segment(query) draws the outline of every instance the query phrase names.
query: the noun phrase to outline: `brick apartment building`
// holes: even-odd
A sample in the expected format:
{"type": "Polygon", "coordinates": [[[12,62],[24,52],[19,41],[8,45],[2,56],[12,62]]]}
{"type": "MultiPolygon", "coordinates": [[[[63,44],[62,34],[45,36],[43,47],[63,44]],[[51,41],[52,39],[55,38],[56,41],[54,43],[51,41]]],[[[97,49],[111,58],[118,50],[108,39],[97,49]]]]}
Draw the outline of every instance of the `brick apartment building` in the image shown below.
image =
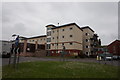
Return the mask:
{"type": "Polygon", "coordinates": [[[120,57],[120,40],[116,40],[114,41],[108,45],[108,52],[114,55],[119,55],[120,57]]]}
{"type": "Polygon", "coordinates": [[[46,29],[46,34],[48,35],[39,36],[28,38],[27,38],[20,40],[20,43],[23,44],[24,48],[23,46],[23,51],[21,52],[25,53],[29,51],[33,51],[33,52],[39,48],[42,48],[38,46],[40,46],[44,47],[47,52],[48,53],[53,56],[55,55],[56,56],[60,55],[60,53],[63,49],[63,45],[65,47],[65,51],[69,54],[68,55],[78,54],[76,55],[82,54],[86,54],[88,56],[92,55],[96,55],[96,48],[101,45],[100,39],[98,39],[98,35],[96,34],[95,33],[89,26],[81,27],[81,28],[75,23],[69,23],[71,24],[67,24],[59,26],[51,25],[53,24],[45,26],[47,30],[46,29]],[[30,46],[31,44],[31,48],[30,46]]]}

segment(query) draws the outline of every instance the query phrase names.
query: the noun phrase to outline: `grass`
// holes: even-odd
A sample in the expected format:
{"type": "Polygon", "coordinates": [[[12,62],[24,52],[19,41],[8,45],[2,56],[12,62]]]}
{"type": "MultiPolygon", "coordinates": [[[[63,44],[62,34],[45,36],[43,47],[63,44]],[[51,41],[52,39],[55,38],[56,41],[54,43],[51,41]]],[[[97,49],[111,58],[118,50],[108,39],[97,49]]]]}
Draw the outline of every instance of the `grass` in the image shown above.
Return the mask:
{"type": "Polygon", "coordinates": [[[107,65],[95,63],[87,63],[71,61],[62,62],[58,61],[36,61],[34,62],[24,62],[19,64],[19,68],[18,69],[14,69],[12,66],[13,65],[9,65],[3,66],[2,77],[5,78],[118,78],[118,67],[114,66],[107,65]]]}

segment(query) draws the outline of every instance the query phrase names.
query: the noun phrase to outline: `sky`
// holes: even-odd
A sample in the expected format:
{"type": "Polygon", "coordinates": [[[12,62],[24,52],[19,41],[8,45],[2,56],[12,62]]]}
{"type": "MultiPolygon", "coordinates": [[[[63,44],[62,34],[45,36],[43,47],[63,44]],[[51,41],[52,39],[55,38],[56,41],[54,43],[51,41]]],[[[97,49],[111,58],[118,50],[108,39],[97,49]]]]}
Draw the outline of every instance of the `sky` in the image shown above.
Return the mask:
{"type": "Polygon", "coordinates": [[[118,39],[118,3],[116,2],[2,2],[2,10],[0,10],[2,14],[2,40],[11,40],[12,38],[12,34],[19,34],[20,36],[29,37],[38,36],[46,34],[46,28],[45,26],[49,24],[53,24],[57,26],[58,24],[61,25],[72,23],[75,23],[81,27],[88,26],[90,26],[98,35],[102,42],[102,45],[107,45],[111,43],[113,41],[117,39],[118,39]]]}

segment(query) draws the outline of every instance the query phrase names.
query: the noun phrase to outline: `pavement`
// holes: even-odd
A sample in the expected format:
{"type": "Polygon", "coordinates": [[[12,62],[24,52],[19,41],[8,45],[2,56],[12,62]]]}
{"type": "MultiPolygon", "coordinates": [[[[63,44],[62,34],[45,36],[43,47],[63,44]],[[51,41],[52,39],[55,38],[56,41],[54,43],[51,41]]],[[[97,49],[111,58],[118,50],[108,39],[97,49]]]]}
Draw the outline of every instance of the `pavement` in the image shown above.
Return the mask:
{"type": "MultiPolygon", "coordinates": [[[[64,58],[64,61],[73,61],[86,62],[92,62],[96,63],[105,64],[116,66],[120,66],[120,60],[118,61],[115,60],[111,61],[97,61],[96,58],[64,58]]],[[[20,57],[19,62],[22,63],[20,62],[25,62],[38,61],[63,61],[63,59],[59,57],[54,57],[56,58],[52,57],[54,58],[50,57],[20,57]]],[[[9,61],[9,58],[2,58],[2,66],[7,65],[8,65],[9,61]]],[[[11,60],[11,64],[13,64],[13,62],[14,58],[12,56],[11,60]]],[[[0,66],[1,66],[1,65],[0,64],[0,66]]]]}

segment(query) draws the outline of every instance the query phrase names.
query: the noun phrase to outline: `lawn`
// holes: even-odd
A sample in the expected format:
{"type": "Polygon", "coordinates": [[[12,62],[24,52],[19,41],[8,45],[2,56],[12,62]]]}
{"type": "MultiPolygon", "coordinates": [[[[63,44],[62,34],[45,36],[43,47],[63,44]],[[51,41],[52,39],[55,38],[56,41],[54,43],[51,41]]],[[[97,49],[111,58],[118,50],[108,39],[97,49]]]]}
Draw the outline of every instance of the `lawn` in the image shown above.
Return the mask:
{"type": "Polygon", "coordinates": [[[71,61],[59,62],[61,61],[37,61],[33,62],[26,62],[20,63],[18,69],[14,69],[12,66],[13,65],[9,65],[3,66],[2,71],[3,69],[2,73],[2,77],[5,78],[117,78],[118,76],[118,67],[114,66],[107,65],[96,63],[87,63],[71,61]]]}

